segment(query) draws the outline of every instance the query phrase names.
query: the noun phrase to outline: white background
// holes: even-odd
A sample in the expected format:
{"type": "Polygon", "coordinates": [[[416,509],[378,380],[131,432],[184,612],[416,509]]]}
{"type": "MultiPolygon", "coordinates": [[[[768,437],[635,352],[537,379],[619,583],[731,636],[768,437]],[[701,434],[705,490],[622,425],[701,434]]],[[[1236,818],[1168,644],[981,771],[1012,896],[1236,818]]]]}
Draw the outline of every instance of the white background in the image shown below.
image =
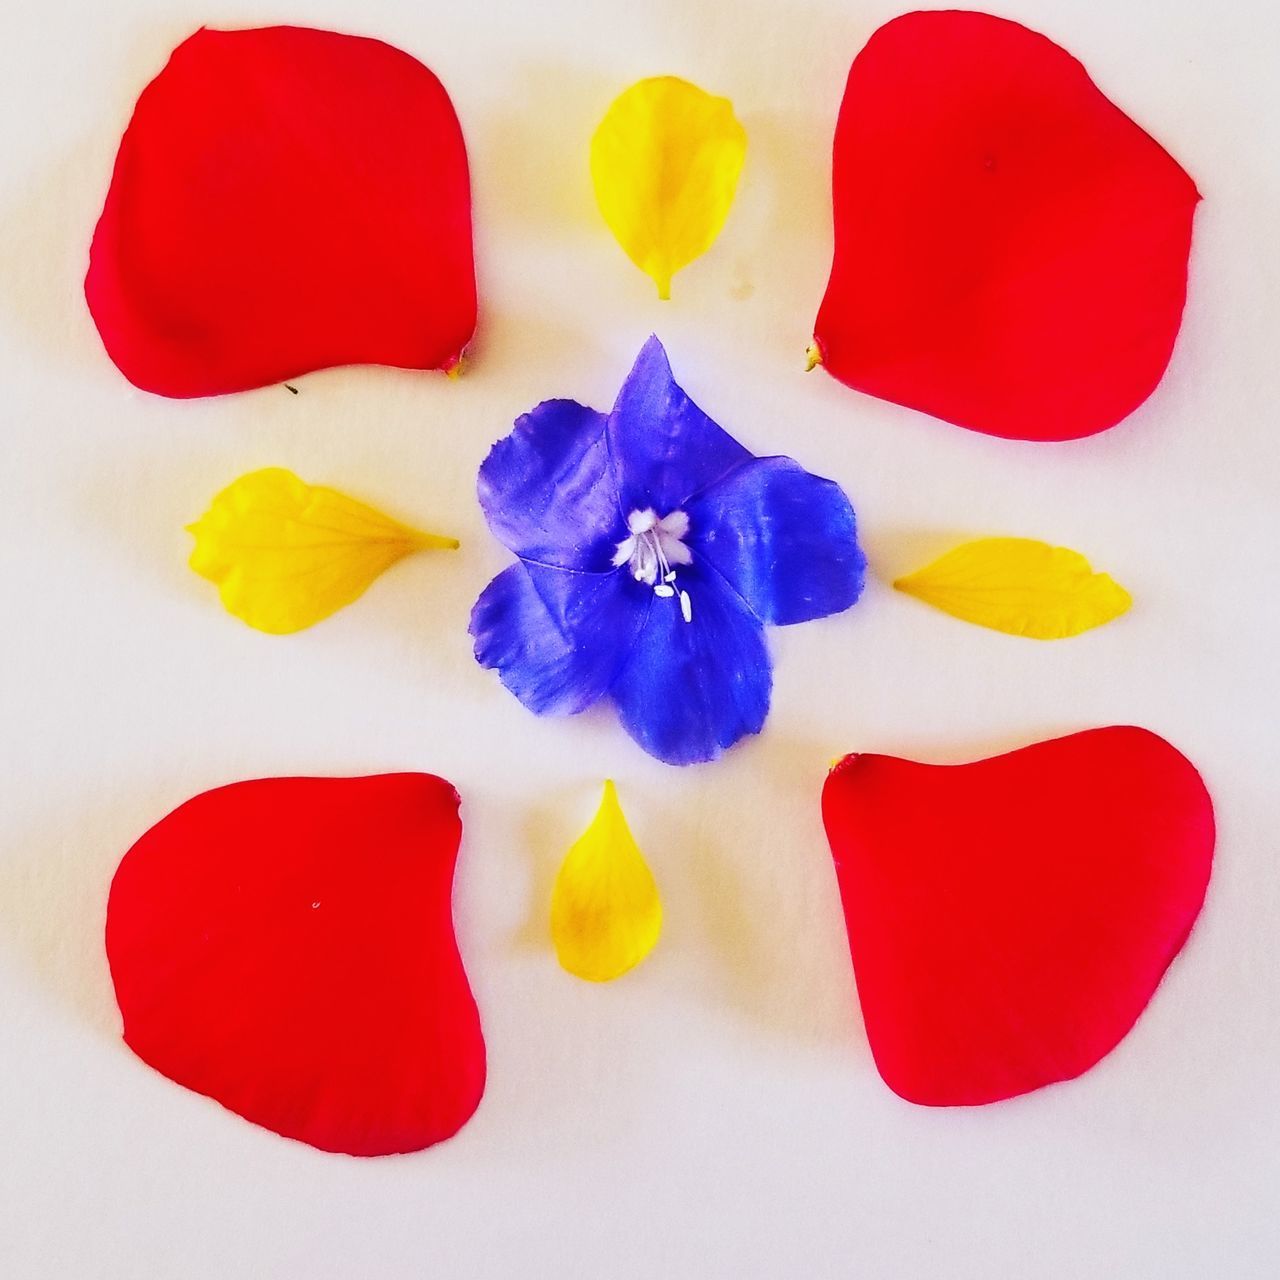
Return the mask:
{"type": "Polygon", "coordinates": [[[829,141],[849,61],[894,5],[830,0],[476,0],[256,0],[10,0],[0,21],[0,421],[0,689],[0,1273],[15,1280],[486,1277],[1259,1277],[1280,1274],[1280,932],[1276,640],[1280,371],[1280,22],[1273,0],[1007,0],[1001,6],[1081,56],[1102,88],[1173,151],[1200,184],[1189,308],[1172,368],[1151,402],[1114,432],[1057,447],[994,441],[855,394],[801,364],[829,262],[829,141]],[[291,21],[385,37],[430,64],[451,90],[470,146],[483,311],[472,363],[463,380],[377,369],[331,371],[238,397],[179,404],[133,391],[102,354],[79,288],[117,141],[137,93],[193,27],[291,21]],[[325,1155],[258,1129],[154,1074],[122,1045],[100,938],[113,866],[140,832],[189,795],[235,778],[402,769],[439,771],[461,788],[467,829],[456,896],[460,940],[486,1023],[491,1082],[478,1114],[456,1139],[421,1155],[370,1162],[325,1155]],[[817,798],[828,758],[853,748],[959,761],[1089,725],[1135,721],[1167,736],[1199,765],[1216,800],[1221,839],[1206,911],[1148,1012],[1117,1051],[1080,1081],[985,1109],[937,1112],[901,1103],[877,1078],[861,1028],[817,798]],[[767,730],[715,766],[677,772],[643,756],[607,713],[539,722],[473,663],[465,627],[472,599],[509,557],[486,533],[472,493],[476,465],[517,413],[553,394],[607,407],[646,334],[656,329],[692,396],[757,452],[787,451],[853,496],[877,580],[851,614],[772,635],[777,689],[767,730]],[[463,539],[463,550],[405,561],[341,615],[291,639],[260,636],[222,612],[212,588],[187,570],[187,523],[238,473],[276,463],[463,539]],[[660,304],[602,227],[587,180],[587,138],[613,95],[639,76],[670,71],[732,97],[751,139],[740,195],[721,239],[660,304]],[[967,535],[1033,535],[1079,548],[1133,591],[1135,608],[1117,623],[1068,643],[1036,644],[965,626],[884,585],[967,535]],[[560,856],[590,817],[610,773],[665,892],[667,932],[648,964],[612,987],[579,983],[557,969],[547,934],[547,893],[560,856]]]}

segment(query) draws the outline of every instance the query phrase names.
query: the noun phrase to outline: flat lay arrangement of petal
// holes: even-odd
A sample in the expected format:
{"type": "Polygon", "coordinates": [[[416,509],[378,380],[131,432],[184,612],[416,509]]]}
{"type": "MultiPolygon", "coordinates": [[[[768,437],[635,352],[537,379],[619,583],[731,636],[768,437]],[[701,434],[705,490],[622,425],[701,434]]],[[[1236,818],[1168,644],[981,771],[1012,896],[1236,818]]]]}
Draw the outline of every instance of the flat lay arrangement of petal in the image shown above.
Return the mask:
{"type": "Polygon", "coordinates": [[[565,856],[555,883],[551,905],[551,931],[559,962],[567,972],[594,983],[611,981],[635,967],[651,953],[659,938],[662,922],[662,904],[654,877],[633,837],[620,804],[613,780],[605,781],[601,802],[593,821],[565,856]]]}
{"type": "Polygon", "coordinates": [[[141,94],[123,139],[91,250],[84,292],[110,359],[136,387],[170,397],[208,396],[255,388],[335,365],[380,364],[420,370],[455,368],[477,322],[466,145],[448,93],[431,71],[405,52],[373,39],[290,26],[228,31],[201,29],[175,49],[166,66],[141,94]]]}
{"type": "Polygon", "coordinates": [[[418,1150],[450,1137],[472,1116],[485,1087],[485,1049],[479,1018],[455,940],[450,898],[461,828],[458,794],[447,781],[425,774],[403,773],[353,778],[269,778],[231,784],[192,798],[154,826],[124,855],[112,883],[107,910],[106,949],[127,1043],[138,1056],[163,1074],[265,1128],[327,1151],[369,1157],[418,1150]]]}
{"type": "Polygon", "coordinates": [[[631,261],[654,280],[660,298],[669,298],[672,276],[711,248],[724,225],[735,195],[746,152],[746,134],[727,99],[714,96],[678,77],[663,76],[640,80],[614,100],[591,140],[590,167],[597,201],[606,223],[631,261]]]}
{"type": "Polygon", "coordinates": [[[308,484],[287,469],[267,468],[243,475],[216,496],[207,512],[188,529],[196,537],[190,567],[217,586],[225,608],[255,629],[274,634],[291,633],[310,626],[356,600],[384,570],[411,553],[429,548],[456,549],[458,540],[413,529],[334,489],[308,484]]]}
{"type": "Polygon", "coordinates": [[[1032,539],[999,537],[980,539],[962,544],[921,569],[895,580],[894,587],[960,619],[1009,634],[1038,639],[1059,639],[1073,636],[1107,623],[1127,611],[1133,602],[1128,592],[1107,574],[1094,572],[1088,561],[1076,551],[1032,539]]]}
{"type": "MultiPolygon", "coordinates": [[[[1070,53],[1017,23],[974,11],[911,12],[882,25],[851,65],[833,149],[834,259],[808,355],[849,387],[988,435],[1035,442],[1078,439],[1113,427],[1144,402],[1164,375],[1182,321],[1197,188],[1173,157],[1102,93],[1070,53]]],[[[457,373],[478,321],[468,156],[457,114],[440,80],[414,57],[379,40],[293,26],[193,33],[140,95],[122,140],[90,252],[84,295],[108,356],[135,387],[170,398],[230,394],[353,363],[457,373]]],[[[266,1129],[329,1152],[374,1156],[419,1150],[455,1135],[479,1106],[486,1080],[486,1044],[455,934],[451,897],[462,832],[458,791],[432,774],[260,778],[201,793],[159,821],[123,856],[110,887],[104,942],[127,1045],[160,1073],[266,1129]]],[[[1215,840],[1213,805],[1195,766],[1158,735],[1111,725],[954,766],[855,752],[832,766],[821,797],[867,1037],[883,1081],[904,1100],[928,1106],[983,1105],[1088,1072],[1129,1033],[1189,936],[1208,890],[1215,840]]],[[[756,456],[694,403],[652,335],[606,413],[565,398],[545,400],[517,419],[480,464],[476,494],[491,532],[515,558],[478,595],[468,623],[475,660],[535,715],[573,715],[604,702],[643,751],[673,767],[712,761],[765,726],[774,680],[766,630],[841,614],[861,599],[867,567],[852,502],[840,485],[783,456],[756,456]]],[[[240,475],[192,526],[191,569],[217,587],[225,610],[264,633],[295,633],[343,609],[404,556],[459,545],[277,466],[240,475]]],[[[744,165],[748,137],[730,101],[667,74],[638,81],[614,99],[590,140],[590,174],[602,218],[628,257],[669,299],[674,275],[710,250],[728,219],[744,165]]],[[[1061,640],[1106,624],[1131,608],[1129,592],[1074,550],[1023,537],[967,541],[892,585],[956,618],[1015,636],[1061,640]]],[[[548,905],[559,966],[589,983],[613,982],[649,957],[663,932],[663,898],[609,779],[594,818],[563,858],[548,905]]]]}
{"type": "Polygon", "coordinates": [[[1184,943],[1201,908],[1210,876],[1215,835],[1212,802],[1195,767],[1168,742],[1141,727],[1115,726],[1081,732],[968,764],[942,766],[872,754],[848,755],[829,773],[822,796],[823,816],[839,883],[862,1014],[877,1068],[888,1086],[906,1100],[930,1106],[974,1105],[996,1101],[1078,1076],[1100,1062],[1130,1031],[1184,943]]]}
{"type": "Polygon", "coordinates": [[[675,381],[663,345],[651,336],[607,415],[567,400],[546,401],[517,421],[513,432],[496,444],[480,468],[477,493],[491,530],[520,560],[493,580],[475,604],[470,627],[479,664],[497,670],[505,686],[536,714],[575,713],[608,696],[628,733],[650,754],[675,766],[707,761],[764,726],[773,679],[763,626],[792,624],[843,612],[860,598],[866,565],[849,500],[837,483],[810,474],[788,457],[755,457],[694,404],[675,381]]]}
{"type": "Polygon", "coordinates": [[[833,161],[834,255],[830,280],[815,323],[811,361],[855,389],[994,436],[1046,441],[1085,437],[1115,425],[1148,399],[1169,363],[1184,308],[1193,217],[1199,195],[1191,178],[1162,147],[1101,93],[1078,60],[1042,35],[985,13],[949,10],[908,13],[882,25],[853,62],[836,128],[833,161]]]}

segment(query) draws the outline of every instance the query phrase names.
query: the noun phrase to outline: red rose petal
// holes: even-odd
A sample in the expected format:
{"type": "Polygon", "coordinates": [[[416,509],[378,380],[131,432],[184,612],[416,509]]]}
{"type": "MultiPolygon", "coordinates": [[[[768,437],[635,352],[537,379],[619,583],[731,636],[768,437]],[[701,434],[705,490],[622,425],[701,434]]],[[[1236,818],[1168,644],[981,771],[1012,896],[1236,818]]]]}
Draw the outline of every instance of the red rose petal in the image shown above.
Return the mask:
{"type": "Polygon", "coordinates": [[[830,281],[815,325],[815,341],[828,372],[857,389],[993,436],[1057,441],[1094,434],[1116,424],[1150,396],[1168,364],[1184,306],[1193,213],[1199,196],[1190,178],[1165,150],[1098,91],[1081,64],[1053,42],[1015,23],[978,12],[910,12],[878,29],[852,66],[837,126],[834,154],[835,253],[830,281]]]}
{"type": "Polygon", "coordinates": [[[476,325],[467,152],[450,98],[433,73],[409,55],[378,40],[286,26],[236,32],[201,29],[176,49],[161,74],[143,91],[123,139],[104,209],[93,240],[85,295],[107,351],[126,377],[140,388],[174,397],[211,395],[257,387],[332,365],[372,363],[419,369],[453,367],[476,325]]]}
{"type": "Polygon", "coordinates": [[[1118,1044],[1142,1012],[1199,914],[1210,875],[1214,837],[1212,803],[1195,768],[1167,742],[1139,727],[1109,727],[1076,734],[973,763],[946,767],[875,755],[850,755],[831,772],[823,794],[823,814],[837,869],[861,1006],[876,1065],[888,1086],[908,1101],[935,1106],[980,1105],[1081,1075],[1118,1044]]]}
{"type": "Polygon", "coordinates": [[[205,1094],[257,1124],[325,1150],[367,1156],[417,1150],[451,1136],[472,1116],[485,1086],[485,1050],[477,1012],[452,932],[451,889],[461,829],[456,791],[440,778],[419,773],[356,778],[275,778],[239,783],[199,795],[170,814],[133,845],[116,872],[109,899],[106,944],[126,1041],[141,1058],[178,1083],[205,1094]]]}

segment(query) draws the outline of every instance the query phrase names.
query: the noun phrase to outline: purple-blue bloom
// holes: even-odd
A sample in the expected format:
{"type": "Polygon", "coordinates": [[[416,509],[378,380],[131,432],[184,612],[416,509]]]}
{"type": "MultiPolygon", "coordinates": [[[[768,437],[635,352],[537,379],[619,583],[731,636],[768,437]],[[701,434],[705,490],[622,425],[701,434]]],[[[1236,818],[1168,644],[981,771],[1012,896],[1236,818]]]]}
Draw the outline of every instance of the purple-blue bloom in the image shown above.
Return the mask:
{"type": "Polygon", "coordinates": [[[480,665],[496,669],[506,687],[536,714],[576,714],[607,695],[615,703],[624,727],[647,752],[672,765],[710,760],[765,723],[773,680],[763,624],[786,625],[850,608],[862,591],[866,561],[857,541],[854,511],[841,488],[783,457],[756,458],[702,412],[675,383],[662,343],[649,338],[608,416],[568,400],[545,401],[515,423],[512,433],[496,444],[479,470],[478,496],[491,530],[520,560],[491,581],[473,608],[470,627],[480,665]]]}

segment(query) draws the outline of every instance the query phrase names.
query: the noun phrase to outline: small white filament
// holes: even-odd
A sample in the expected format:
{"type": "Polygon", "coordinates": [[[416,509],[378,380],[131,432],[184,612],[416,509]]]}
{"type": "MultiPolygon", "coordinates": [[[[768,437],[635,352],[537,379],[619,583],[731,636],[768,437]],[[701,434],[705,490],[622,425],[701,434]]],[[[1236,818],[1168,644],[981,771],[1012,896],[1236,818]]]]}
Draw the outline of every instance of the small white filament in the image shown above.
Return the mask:
{"type": "Polygon", "coordinates": [[[676,509],[660,519],[653,508],[632,511],[626,520],[629,536],[618,543],[612,561],[617,568],[627,564],[634,579],[652,587],[656,597],[663,599],[679,598],[681,613],[686,624],[692,620],[692,606],[688,592],[675,586],[677,572],[675,566],[684,566],[692,563],[692,553],[683,540],[689,529],[688,513],[676,509]]]}

